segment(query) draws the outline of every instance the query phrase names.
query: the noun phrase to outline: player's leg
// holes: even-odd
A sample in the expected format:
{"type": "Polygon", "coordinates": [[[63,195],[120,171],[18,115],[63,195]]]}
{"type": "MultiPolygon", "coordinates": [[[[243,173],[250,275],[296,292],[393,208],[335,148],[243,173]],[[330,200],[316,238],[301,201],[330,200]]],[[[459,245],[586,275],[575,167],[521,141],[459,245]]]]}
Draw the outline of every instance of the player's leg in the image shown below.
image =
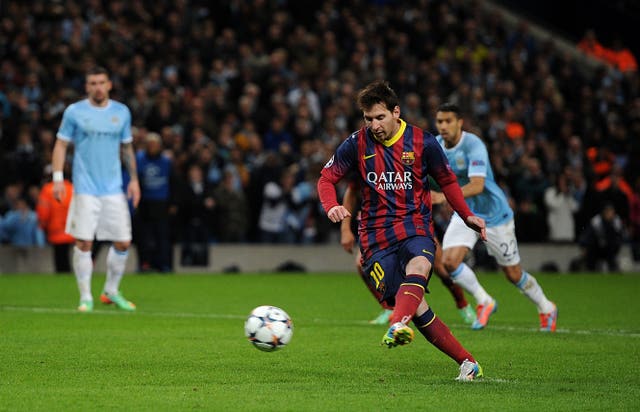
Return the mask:
{"type": "Polygon", "coordinates": [[[112,240],[113,242],[108,251],[106,263],[107,269],[105,285],[101,297],[101,301],[106,304],[115,303],[118,308],[129,311],[135,311],[136,305],[124,298],[119,289],[121,281],[125,271],[129,248],[131,243],[131,222],[129,209],[124,195],[115,195],[113,196],[106,196],[101,199],[103,203],[103,209],[97,230],[97,236],[99,239],[112,240]]]}
{"type": "Polygon", "coordinates": [[[521,268],[520,259],[515,232],[515,226],[513,220],[506,224],[488,229],[487,237],[491,236],[491,240],[488,242],[487,247],[489,254],[495,257],[497,262],[502,269],[509,281],[513,284],[527,297],[536,305],[540,319],[540,330],[545,331],[555,331],[556,327],[557,313],[557,308],[555,304],[548,299],[535,277],[521,268]]]}
{"type": "Polygon", "coordinates": [[[520,265],[501,267],[508,279],[528,298],[536,305],[540,320],[540,331],[553,332],[556,330],[556,326],[558,311],[556,305],[547,298],[542,288],[535,277],[526,271],[522,270],[520,265]]]}
{"type": "MultiPolygon", "coordinates": [[[[433,312],[424,298],[423,292],[417,305],[412,308],[412,319],[420,332],[430,343],[456,361],[460,367],[459,380],[468,381],[482,375],[481,369],[473,357],[460,343],[453,335],[449,329],[433,312]]],[[[393,322],[395,316],[400,316],[404,313],[396,314],[396,310],[402,306],[401,295],[404,292],[411,304],[420,291],[428,292],[427,286],[432,262],[435,256],[435,245],[431,238],[416,237],[403,243],[398,254],[401,267],[405,266],[407,275],[396,296],[396,308],[392,317],[393,322]],[[411,289],[405,288],[412,277],[410,274],[426,274],[426,282],[421,289],[415,288],[411,289]]],[[[406,324],[404,316],[401,321],[406,324]]]]}
{"type": "Polygon", "coordinates": [[[474,271],[467,265],[463,261],[469,250],[471,250],[477,241],[478,237],[477,233],[467,227],[465,223],[455,214],[451,220],[448,226],[443,239],[443,260],[445,268],[448,270],[454,282],[459,285],[466,291],[474,296],[477,304],[476,309],[476,318],[471,327],[476,330],[484,328],[487,324],[490,316],[496,311],[497,305],[496,301],[487,293],[478,280],[474,271]]]}
{"type": "MultiPolygon", "coordinates": [[[[375,254],[364,262],[363,271],[367,276],[367,281],[372,287],[381,302],[386,302],[390,307],[394,307],[394,313],[398,314],[400,310],[405,311],[407,306],[406,299],[409,297],[398,298],[403,295],[399,290],[406,283],[410,280],[406,278],[399,262],[398,253],[399,245],[397,244],[375,254]]],[[[410,327],[406,325],[413,315],[415,308],[406,316],[401,314],[400,318],[405,317],[405,322],[394,321],[392,326],[383,337],[383,344],[389,347],[405,344],[410,342],[413,337],[413,331],[410,327]]],[[[388,323],[393,323],[390,319],[388,323]]]]}
{"type": "Polygon", "coordinates": [[[416,314],[412,319],[419,332],[433,345],[441,351],[457,362],[460,367],[460,373],[456,380],[469,381],[482,376],[482,369],[470,352],[464,348],[451,332],[449,328],[435,315],[424,299],[418,307],[416,314]]]}
{"type": "Polygon", "coordinates": [[[355,254],[355,262],[356,268],[360,277],[363,281],[369,290],[372,295],[380,304],[382,308],[382,312],[375,318],[369,322],[370,324],[383,325],[388,324],[392,309],[385,301],[381,301],[381,294],[377,291],[375,287],[370,281],[370,276],[366,274],[363,268],[361,251],[358,249],[355,254]]]}
{"type": "Polygon", "coordinates": [[[387,333],[383,338],[383,343],[390,347],[410,343],[413,339],[413,330],[408,325],[409,321],[414,317],[420,303],[424,301],[424,294],[427,289],[428,279],[428,275],[431,269],[431,264],[427,258],[422,256],[416,256],[406,265],[406,275],[395,296],[395,307],[389,319],[391,326],[387,333]]]}
{"type": "Polygon", "coordinates": [[[431,236],[417,236],[400,242],[397,246],[396,253],[391,254],[392,258],[383,259],[385,273],[389,273],[395,290],[394,300],[395,304],[393,312],[389,320],[391,327],[383,338],[383,343],[390,347],[401,345],[411,342],[413,338],[413,330],[407,325],[415,315],[419,305],[423,302],[431,272],[432,264],[435,257],[435,244],[431,236]],[[389,265],[393,258],[393,266],[389,265]]]}
{"type": "Polygon", "coordinates": [[[73,251],[72,262],[73,270],[75,275],[80,296],[80,302],[77,310],[84,312],[89,312],[93,310],[93,299],[91,291],[91,281],[93,269],[93,262],[91,253],[94,235],[98,222],[98,218],[100,211],[100,202],[96,197],[87,195],[78,194],[74,194],[70,204],[65,230],[76,239],[73,251]]]}
{"type": "Polygon", "coordinates": [[[471,324],[471,328],[475,330],[483,329],[488,324],[489,318],[497,309],[497,303],[486,291],[480,283],[474,271],[465,263],[462,260],[469,250],[466,246],[456,246],[444,250],[444,257],[445,267],[450,268],[455,268],[450,272],[454,282],[458,284],[475,298],[476,302],[476,311],[475,318],[471,324]]]}
{"type": "Polygon", "coordinates": [[[93,267],[93,262],[91,256],[91,251],[92,241],[80,240],[76,240],[73,252],[73,268],[80,296],[80,302],[78,306],[78,311],[83,312],[91,312],[93,309],[93,297],[91,291],[91,282],[93,267]]]}
{"type": "Polygon", "coordinates": [[[455,215],[451,219],[444,236],[442,245],[443,251],[443,265],[448,272],[455,283],[461,286],[464,290],[473,295],[478,305],[486,305],[493,301],[491,297],[480,284],[475,273],[464,261],[465,256],[474,246],[478,238],[476,232],[466,226],[462,219],[455,215]]]}
{"type": "Polygon", "coordinates": [[[128,311],[135,311],[136,305],[125,298],[118,288],[125,271],[129,245],[128,242],[114,242],[109,249],[107,256],[107,273],[104,288],[100,298],[103,303],[108,304],[114,303],[119,308],[128,311]]]}
{"type": "Polygon", "coordinates": [[[471,324],[475,321],[476,317],[475,311],[465,298],[463,289],[458,285],[454,283],[450,275],[446,269],[443,262],[443,255],[442,248],[438,240],[434,238],[436,244],[435,257],[433,267],[436,274],[440,279],[443,285],[448,289],[452,296],[462,318],[465,323],[471,324]]]}

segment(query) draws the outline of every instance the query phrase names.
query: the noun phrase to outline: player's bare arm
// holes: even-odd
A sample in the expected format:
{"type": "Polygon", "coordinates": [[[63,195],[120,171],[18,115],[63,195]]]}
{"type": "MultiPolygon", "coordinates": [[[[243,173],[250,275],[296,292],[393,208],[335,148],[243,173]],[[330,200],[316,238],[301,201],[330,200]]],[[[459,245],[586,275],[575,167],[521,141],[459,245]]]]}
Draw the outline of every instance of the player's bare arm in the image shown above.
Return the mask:
{"type": "Polygon", "coordinates": [[[136,208],[140,200],[140,190],[135,155],[132,143],[126,143],[122,145],[122,161],[125,168],[130,176],[130,181],[127,188],[127,194],[128,198],[132,199],[133,205],[136,208]]]}
{"type": "MultiPolygon", "coordinates": [[[[481,176],[472,176],[467,184],[461,187],[462,193],[465,198],[471,197],[479,194],[483,192],[485,183],[485,178],[481,176]]],[[[443,193],[437,191],[431,190],[431,196],[432,204],[440,204],[446,201],[446,199],[443,193]]]]}
{"type": "Polygon", "coordinates": [[[485,184],[485,178],[481,176],[470,176],[470,182],[461,187],[462,193],[465,198],[471,197],[479,194],[483,192],[485,184]]]}
{"type": "Polygon", "coordinates": [[[432,204],[439,204],[444,203],[446,200],[444,193],[432,190],[430,192],[431,200],[432,204]]]}
{"type": "Polygon", "coordinates": [[[341,231],[340,243],[344,250],[349,253],[353,253],[353,248],[355,244],[355,237],[351,229],[351,216],[344,218],[341,222],[340,233],[341,231]]]}
{"type": "MultiPolygon", "coordinates": [[[[345,251],[352,254],[355,244],[355,236],[351,230],[352,216],[346,216],[341,222],[341,235],[340,242],[345,251]]],[[[347,187],[343,199],[343,205],[353,214],[356,208],[357,199],[355,191],[351,187],[347,187]]]]}
{"type": "Polygon", "coordinates": [[[53,195],[56,200],[60,202],[65,195],[65,188],[62,177],[68,144],[68,142],[57,138],[52,155],[52,169],[54,174],[53,191],[53,195]]]}

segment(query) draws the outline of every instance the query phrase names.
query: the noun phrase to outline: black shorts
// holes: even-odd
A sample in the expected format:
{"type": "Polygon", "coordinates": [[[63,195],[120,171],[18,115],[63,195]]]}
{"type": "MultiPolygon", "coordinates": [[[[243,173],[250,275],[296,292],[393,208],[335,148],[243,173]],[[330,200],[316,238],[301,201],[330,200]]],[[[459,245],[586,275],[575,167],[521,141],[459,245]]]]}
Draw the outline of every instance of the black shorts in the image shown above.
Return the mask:
{"type": "Polygon", "coordinates": [[[386,249],[377,252],[369,259],[364,264],[363,268],[365,275],[369,275],[368,280],[372,286],[379,294],[380,302],[384,301],[391,306],[395,306],[395,296],[399,288],[406,276],[405,270],[408,263],[411,259],[417,256],[423,256],[427,258],[432,265],[435,257],[435,244],[432,237],[428,236],[413,236],[397,243],[386,249]]]}

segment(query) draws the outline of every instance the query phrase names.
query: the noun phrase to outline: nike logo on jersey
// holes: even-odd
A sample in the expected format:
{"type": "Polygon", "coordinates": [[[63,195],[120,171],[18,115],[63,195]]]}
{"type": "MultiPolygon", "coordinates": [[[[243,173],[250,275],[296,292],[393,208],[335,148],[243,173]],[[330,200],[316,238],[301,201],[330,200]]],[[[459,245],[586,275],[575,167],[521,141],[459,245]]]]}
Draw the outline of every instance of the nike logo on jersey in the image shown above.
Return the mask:
{"type": "Polygon", "coordinates": [[[421,251],[426,254],[434,256],[432,255],[434,254],[424,249],[421,251]]]}
{"type": "Polygon", "coordinates": [[[366,160],[371,158],[377,155],[376,154],[376,153],[368,155],[363,155],[363,159],[366,160]]]}

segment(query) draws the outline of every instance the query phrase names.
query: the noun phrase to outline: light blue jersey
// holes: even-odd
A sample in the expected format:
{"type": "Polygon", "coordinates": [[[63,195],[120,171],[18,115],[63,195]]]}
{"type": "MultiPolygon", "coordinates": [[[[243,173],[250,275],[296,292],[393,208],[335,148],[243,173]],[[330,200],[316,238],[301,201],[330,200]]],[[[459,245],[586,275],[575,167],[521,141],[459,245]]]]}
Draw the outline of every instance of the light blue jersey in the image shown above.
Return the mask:
{"type": "Polygon", "coordinates": [[[70,105],[64,112],[61,124],[56,138],[74,143],[73,171],[72,176],[74,193],[101,196],[122,193],[122,180],[120,154],[120,147],[122,143],[128,143],[132,141],[131,127],[131,115],[129,109],[123,104],[110,99],[106,107],[97,107],[90,104],[88,98],[70,105]]]}
{"type": "Polygon", "coordinates": [[[495,181],[485,144],[479,137],[472,133],[462,132],[462,136],[456,147],[446,149],[444,139],[439,134],[436,138],[441,145],[453,171],[457,177],[458,182],[461,187],[467,184],[472,176],[480,176],[485,178],[484,189],[482,193],[465,199],[472,212],[485,220],[487,227],[493,227],[501,225],[513,219],[513,212],[510,208],[505,194],[495,181]]]}

